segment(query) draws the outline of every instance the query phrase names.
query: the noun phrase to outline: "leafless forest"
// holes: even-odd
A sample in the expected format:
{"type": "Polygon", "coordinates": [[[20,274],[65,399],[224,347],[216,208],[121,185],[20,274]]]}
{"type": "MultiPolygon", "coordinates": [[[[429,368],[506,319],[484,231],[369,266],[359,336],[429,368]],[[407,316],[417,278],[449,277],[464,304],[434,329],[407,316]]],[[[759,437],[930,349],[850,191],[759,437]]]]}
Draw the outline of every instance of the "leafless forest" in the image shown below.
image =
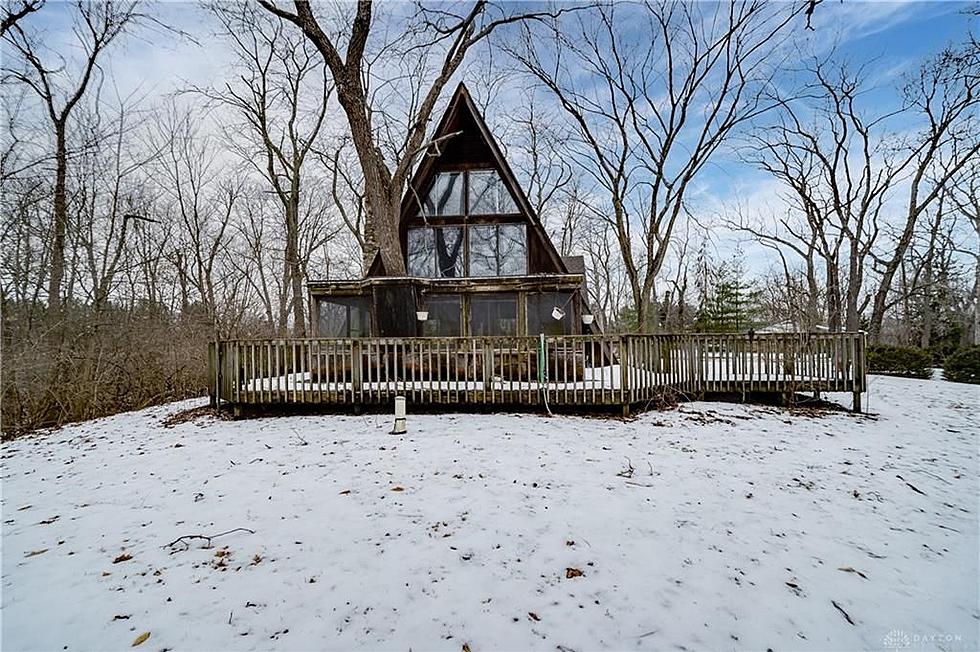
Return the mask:
{"type": "MultiPolygon", "coordinates": [[[[76,420],[204,393],[206,343],[215,337],[308,335],[307,279],[357,277],[379,251],[389,273],[405,272],[398,244],[398,207],[414,167],[431,147],[429,132],[457,81],[465,80],[485,109],[524,187],[562,254],[586,256],[590,301],[598,321],[610,332],[736,329],[781,324],[793,329],[868,330],[870,341],[948,352],[980,338],[980,42],[973,31],[895,74],[881,75],[875,65],[804,45],[828,5],[818,2],[650,3],[320,3],[261,0],[257,3],[53,2],[10,0],[2,22],[2,269],[2,414],[5,433],[76,420]],[[120,79],[130,52],[157,48],[161,57],[183,48],[222,58],[221,75],[150,85],[120,79]],[[736,167],[764,180],[770,195],[735,192],[725,171],[736,167]]],[[[979,20],[977,5],[961,5],[963,24],[979,20]]]]}

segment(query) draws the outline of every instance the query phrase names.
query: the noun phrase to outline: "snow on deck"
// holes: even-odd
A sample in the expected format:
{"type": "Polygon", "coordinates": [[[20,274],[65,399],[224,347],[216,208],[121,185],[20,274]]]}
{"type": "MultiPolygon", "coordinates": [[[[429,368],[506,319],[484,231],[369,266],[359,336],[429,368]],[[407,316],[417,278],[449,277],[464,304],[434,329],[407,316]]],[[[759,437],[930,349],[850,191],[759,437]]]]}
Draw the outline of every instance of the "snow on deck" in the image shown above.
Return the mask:
{"type": "Polygon", "coordinates": [[[839,413],[816,417],[760,407],[697,402],[630,421],[519,415],[409,415],[409,436],[391,437],[387,417],[297,416],[226,422],[204,418],[165,429],[160,420],[203,401],[186,402],[81,424],[3,445],[2,649],[127,649],[143,633],[151,634],[138,649],[462,649],[686,649],[912,649],[973,650],[978,649],[978,389],[967,385],[870,377],[869,407],[878,418],[839,413]],[[164,545],[182,535],[216,533],[240,527],[252,529],[215,539],[213,549],[164,545]]]}

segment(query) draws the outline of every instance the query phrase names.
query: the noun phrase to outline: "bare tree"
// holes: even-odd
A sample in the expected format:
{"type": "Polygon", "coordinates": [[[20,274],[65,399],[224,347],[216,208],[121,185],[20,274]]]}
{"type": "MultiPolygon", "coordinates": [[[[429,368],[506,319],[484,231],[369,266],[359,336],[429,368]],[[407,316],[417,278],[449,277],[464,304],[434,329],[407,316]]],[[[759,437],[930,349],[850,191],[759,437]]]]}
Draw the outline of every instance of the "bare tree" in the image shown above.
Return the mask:
{"type": "Polygon", "coordinates": [[[974,159],[968,167],[964,167],[959,174],[950,185],[950,198],[957,211],[967,219],[975,237],[972,247],[961,249],[962,253],[973,258],[974,276],[972,292],[972,343],[976,345],[980,344],[980,161],[974,159]]]}
{"type": "Polygon", "coordinates": [[[445,87],[462,64],[468,52],[502,26],[563,13],[565,9],[554,12],[511,12],[482,0],[476,0],[466,12],[457,13],[448,8],[430,9],[420,5],[413,17],[396,16],[393,20],[407,20],[408,27],[385,46],[385,52],[401,58],[417,57],[405,77],[410,86],[402,115],[403,139],[393,136],[391,120],[380,126],[374,123],[386,109],[369,90],[370,69],[379,59],[366,56],[369,37],[376,23],[372,0],[359,0],[350,23],[335,30],[336,34],[329,34],[317,19],[308,0],[294,0],[292,12],[271,0],[259,0],[267,10],[299,27],[320,52],[335,82],[339,104],[345,113],[363,177],[365,205],[365,261],[368,265],[377,251],[388,275],[405,274],[398,236],[399,211],[402,194],[418,156],[427,151],[426,132],[434,110],[445,87]],[[386,155],[380,145],[381,138],[397,141],[398,145],[386,155]],[[342,42],[340,34],[346,35],[346,51],[341,55],[342,42]],[[434,65],[429,64],[430,59],[438,59],[434,65]]]}
{"type": "Polygon", "coordinates": [[[919,219],[944,193],[957,174],[980,154],[980,47],[972,40],[960,48],[950,47],[928,61],[906,85],[904,92],[910,107],[926,125],[912,144],[908,163],[911,173],[905,207],[904,223],[888,247],[889,254],[876,256],[876,263],[880,264],[881,278],[873,301],[868,330],[873,340],[879,340],[893,280],[901,261],[911,244],[919,219]]]}
{"type": "Polygon", "coordinates": [[[651,311],[657,277],[670,250],[670,241],[692,184],[734,130],[771,108],[764,95],[788,26],[799,13],[799,7],[778,7],[755,1],[711,5],[672,2],[644,4],[642,8],[605,6],[590,14],[578,16],[574,27],[551,20],[545,30],[525,29],[522,47],[509,50],[514,59],[554,97],[578,132],[573,142],[579,163],[607,195],[608,209],[597,214],[614,228],[641,330],[656,328],[651,311]],[[631,38],[638,30],[624,26],[642,21],[645,27],[640,38],[631,38]]]}
{"type": "Polygon", "coordinates": [[[179,238],[167,245],[167,254],[176,270],[181,288],[181,312],[188,313],[195,297],[203,307],[205,318],[216,336],[226,336],[237,329],[243,310],[245,278],[225,262],[225,258],[232,255],[229,251],[231,236],[230,224],[243,194],[243,182],[238,174],[224,177],[213,135],[202,133],[204,125],[200,112],[171,105],[165,112],[161,112],[150,140],[150,146],[163,152],[156,163],[154,179],[161,194],[160,211],[179,224],[179,238]]]}
{"type": "Polygon", "coordinates": [[[69,75],[67,63],[62,59],[58,64],[46,63],[43,42],[38,36],[29,34],[17,23],[4,36],[22,58],[25,65],[22,69],[4,68],[5,76],[31,88],[44,104],[53,131],[55,171],[52,203],[50,273],[48,281],[48,309],[51,316],[58,316],[61,308],[62,285],[65,268],[65,242],[68,223],[66,180],[69,165],[68,148],[68,121],[98,71],[98,62],[108,47],[129,27],[140,18],[134,2],[107,2],[93,3],[80,1],[75,4],[75,35],[84,54],[84,60],[77,76],[69,75]]]}
{"type": "Polygon", "coordinates": [[[11,28],[15,27],[18,22],[29,15],[41,9],[44,4],[44,0],[18,0],[14,2],[5,3],[3,10],[3,16],[0,20],[0,37],[4,36],[11,28]]]}
{"type": "Polygon", "coordinates": [[[785,197],[794,213],[778,220],[778,228],[752,227],[743,219],[738,227],[773,245],[783,246],[811,265],[815,253],[820,258],[827,296],[828,323],[831,330],[858,330],[861,314],[871,298],[862,292],[865,286],[865,268],[880,231],[879,217],[884,209],[888,194],[900,176],[907,161],[894,148],[884,124],[896,113],[890,110],[869,117],[862,105],[862,77],[843,68],[817,61],[807,72],[813,77],[800,94],[801,100],[783,102],[778,123],[753,135],[747,157],[789,189],[785,197]],[[806,105],[804,98],[817,100],[814,106],[806,105]]]}
{"type": "Polygon", "coordinates": [[[862,75],[830,62],[815,62],[806,72],[811,79],[795,99],[781,102],[779,121],[753,135],[746,157],[785,185],[791,214],[768,225],[742,219],[735,227],[781,249],[780,254],[794,252],[806,265],[811,280],[815,254],[823,271],[829,328],[859,330],[866,310],[871,306],[870,329],[873,341],[880,339],[883,316],[892,303],[889,296],[894,280],[919,228],[919,218],[936,201],[952,178],[980,149],[974,114],[979,100],[976,55],[950,49],[922,68],[920,75],[906,86],[907,105],[891,110],[868,111],[867,84],[862,75]],[[891,126],[896,117],[924,122],[925,127],[911,135],[896,132],[891,126]],[[881,274],[876,288],[868,288],[872,270],[881,274]],[[905,201],[899,198],[903,188],[908,188],[905,201]],[[896,205],[904,214],[895,219],[896,205]]]}
{"type": "Polygon", "coordinates": [[[247,5],[212,5],[212,13],[219,19],[224,36],[231,42],[241,70],[235,82],[211,89],[195,89],[214,102],[232,108],[241,120],[226,128],[232,146],[246,164],[262,175],[282,208],[285,243],[278,322],[280,332],[285,332],[288,312],[292,311],[294,335],[306,335],[305,299],[303,271],[307,264],[301,255],[300,236],[305,220],[319,220],[327,211],[320,205],[304,216],[301,212],[309,174],[307,162],[314,159],[310,155],[328,114],[333,87],[321,58],[307,39],[286,29],[282,20],[247,5]]]}

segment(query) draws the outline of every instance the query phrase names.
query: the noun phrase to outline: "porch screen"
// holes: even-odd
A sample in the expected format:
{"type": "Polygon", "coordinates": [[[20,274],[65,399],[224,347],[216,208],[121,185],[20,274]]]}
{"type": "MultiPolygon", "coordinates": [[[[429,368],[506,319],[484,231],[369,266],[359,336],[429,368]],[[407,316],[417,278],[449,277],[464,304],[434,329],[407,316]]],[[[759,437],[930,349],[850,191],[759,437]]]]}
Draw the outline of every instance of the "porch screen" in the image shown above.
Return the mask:
{"type": "Polygon", "coordinates": [[[546,335],[558,335],[573,334],[572,328],[574,316],[573,312],[572,297],[571,292],[546,292],[527,295],[527,310],[526,314],[528,335],[537,335],[542,333],[546,335]],[[561,309],[564,315],[561,319],[555,320],[553,313],[556,307],[561,309]]]}
{"type": "Polygon", "coordinates": [[[473,225],[468,228],[469,240],[469,276],[508,276],[523,275],[527,273],[527,251],[526,228],[524,224],[503,224],[499,225],[473,225]]]}
{"type": "Polygon", "coordinates": [[[423,278],[444,277],[453,278],[463,276],[463,227],[442,227],[434,228],[424,227],[409,229],[407,236],[407,266],[409,275],[423,278]]]}
{"type": "Polygon", "coordinates": [[[319,337],[368,337],[372,336],[371,319],[371,300],[366,297],[332,297],[319,299],[319,312],[318,333],[319,337]]]}
{"type": "Polygon", "coordinates": [[[429,295],[425,302],[425,307],[428,312],[428,318],[423,324],[423,332],[425,336],[453,337],[462,335],[462,325],[461,302],[459,295],[429,295]]]}
{"type": "Polygon", "coordinates": [[[517,335],[517,295],[510,293],[487,295],[472,295],[470,301],[470,327],[472,335],[503,336],[517,335]]]}

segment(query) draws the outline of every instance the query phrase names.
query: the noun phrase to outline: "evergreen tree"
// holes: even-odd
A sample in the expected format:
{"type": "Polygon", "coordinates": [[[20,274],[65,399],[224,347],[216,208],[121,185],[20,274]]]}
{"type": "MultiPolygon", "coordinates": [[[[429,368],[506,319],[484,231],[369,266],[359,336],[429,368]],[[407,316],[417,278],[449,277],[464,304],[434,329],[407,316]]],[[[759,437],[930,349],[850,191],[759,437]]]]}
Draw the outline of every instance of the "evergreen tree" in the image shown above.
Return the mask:
{"type": "Polygon", "coordinates": [[[702,302],[695,321],[695,329],[700,332],[709,332],[730,333],[743,332],[756,327],[761,313],[761,291],[747,280],[740,249],[736,251],[731,260],[723,262],[715,269],[711,271],[706,261],[701,265],[702,277],[699,281],[702,302]]]}

